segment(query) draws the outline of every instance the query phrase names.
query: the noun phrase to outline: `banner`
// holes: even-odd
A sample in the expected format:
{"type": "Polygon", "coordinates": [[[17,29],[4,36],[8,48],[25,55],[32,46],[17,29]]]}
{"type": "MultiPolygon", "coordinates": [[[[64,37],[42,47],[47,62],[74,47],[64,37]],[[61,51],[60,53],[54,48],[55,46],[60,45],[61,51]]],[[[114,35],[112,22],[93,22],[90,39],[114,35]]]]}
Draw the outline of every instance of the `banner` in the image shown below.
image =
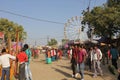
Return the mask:
{"type": "Polygon", "coordinates": [[[0,32],[0,38],[4,39],[4,33],[2,32],[0,32]]]}

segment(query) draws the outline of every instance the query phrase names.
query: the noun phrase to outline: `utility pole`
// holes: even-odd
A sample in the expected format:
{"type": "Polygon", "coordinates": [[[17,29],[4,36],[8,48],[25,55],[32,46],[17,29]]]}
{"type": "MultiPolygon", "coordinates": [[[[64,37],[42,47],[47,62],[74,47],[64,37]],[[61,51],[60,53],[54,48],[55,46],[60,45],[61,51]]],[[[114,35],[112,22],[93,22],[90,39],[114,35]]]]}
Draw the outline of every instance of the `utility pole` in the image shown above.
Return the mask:
{"type": "Polygon", "coordinates": [[[37,43],[36,39],[35,42],[35,48],[37,44],[37,43]]]}
{"type": "Polygon", "coordinates": [[[89,0],[88,8],[87,9],[89,13],[90,8],[91,0],[89,0]]]}
{"type": "Polygon", "coordinates": [[[49,42],[49,36],[47,36],[47,45],[49,42]]]}
{"type": "MultiPolygon", "coordinates": [[[[90,41],[94,40],[93,39],[93,29],[95,29],[91,27],[90,23],[88,23],[88,27],[90,31],[90,41]]],[[[88,14],[90,12],[90,8],[91,0],[89,0],[88,9],[87,7],[88,14]]]]}

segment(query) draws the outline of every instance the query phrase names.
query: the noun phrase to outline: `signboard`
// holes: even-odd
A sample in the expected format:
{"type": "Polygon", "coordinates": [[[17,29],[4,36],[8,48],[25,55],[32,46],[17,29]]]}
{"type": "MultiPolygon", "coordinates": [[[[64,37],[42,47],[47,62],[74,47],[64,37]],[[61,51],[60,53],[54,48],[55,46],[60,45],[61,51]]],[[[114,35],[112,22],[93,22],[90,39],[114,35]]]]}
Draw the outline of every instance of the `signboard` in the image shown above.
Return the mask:
{"type": "Polygon", "coordinates": [[[0,44],[3,42],[4,38],[4,33],[2,32],[0,32],[0,44]]]}
{"type": "Polygon", "coordinates": [[[4,33],[2,32],[0,32],[0,38],[4,39],[4,33]]]}

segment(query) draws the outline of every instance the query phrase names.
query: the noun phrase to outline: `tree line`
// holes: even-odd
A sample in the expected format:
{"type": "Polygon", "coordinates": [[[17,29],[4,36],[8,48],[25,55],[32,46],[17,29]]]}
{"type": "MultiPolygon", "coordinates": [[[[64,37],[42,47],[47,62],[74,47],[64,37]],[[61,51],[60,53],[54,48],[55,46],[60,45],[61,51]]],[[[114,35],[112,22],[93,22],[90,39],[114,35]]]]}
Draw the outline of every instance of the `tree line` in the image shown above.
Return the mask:
{"type": "Polygon", "coordinates": [[[0,32],[3,32],[4,34],[4,41],[7,42],[9,36],[12,41],[16,41],[17,32],[19,32],[19,40],[25,40],[27,36],[27,34],[24,29],[22,25],[17,25],[19,24],[12,22],[14,21],[9,21],[9,20],[4,18],[0,18],[0,32]]]}
{"type": "Polygon", "coordinates": [[[106,3],[101,6],[94,7],[92,10],[83,11],[83,19],[82,24],[87,24],[89,25],[89,29],[90,31],[93,26],[94,28],[94,34],[98,35],[96,36],[107,37],[111,39],[115,36],[119,38],[120,36],[120,0],[107,0],[107,3],[106,3]]]}

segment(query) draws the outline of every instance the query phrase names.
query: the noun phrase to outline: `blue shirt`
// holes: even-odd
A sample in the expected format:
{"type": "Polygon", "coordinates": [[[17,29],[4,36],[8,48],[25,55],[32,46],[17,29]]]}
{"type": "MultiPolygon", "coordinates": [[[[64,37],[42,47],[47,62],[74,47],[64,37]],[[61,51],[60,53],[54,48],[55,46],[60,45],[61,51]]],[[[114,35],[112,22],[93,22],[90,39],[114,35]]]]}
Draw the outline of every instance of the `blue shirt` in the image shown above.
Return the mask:
{"type": "Polygon", "coordinates": [[[118,59],[118,54],[119,54],[117,49],[113,48],[110,50],[110,54],[112,55],[112,59],[118,59]]]}
{"type": "Polygon", "coordinates": [[[32,54],[30,49],[28,49],[24,52],[27,54],[28,58],[28,65],[30,62],[32,54]]]}

